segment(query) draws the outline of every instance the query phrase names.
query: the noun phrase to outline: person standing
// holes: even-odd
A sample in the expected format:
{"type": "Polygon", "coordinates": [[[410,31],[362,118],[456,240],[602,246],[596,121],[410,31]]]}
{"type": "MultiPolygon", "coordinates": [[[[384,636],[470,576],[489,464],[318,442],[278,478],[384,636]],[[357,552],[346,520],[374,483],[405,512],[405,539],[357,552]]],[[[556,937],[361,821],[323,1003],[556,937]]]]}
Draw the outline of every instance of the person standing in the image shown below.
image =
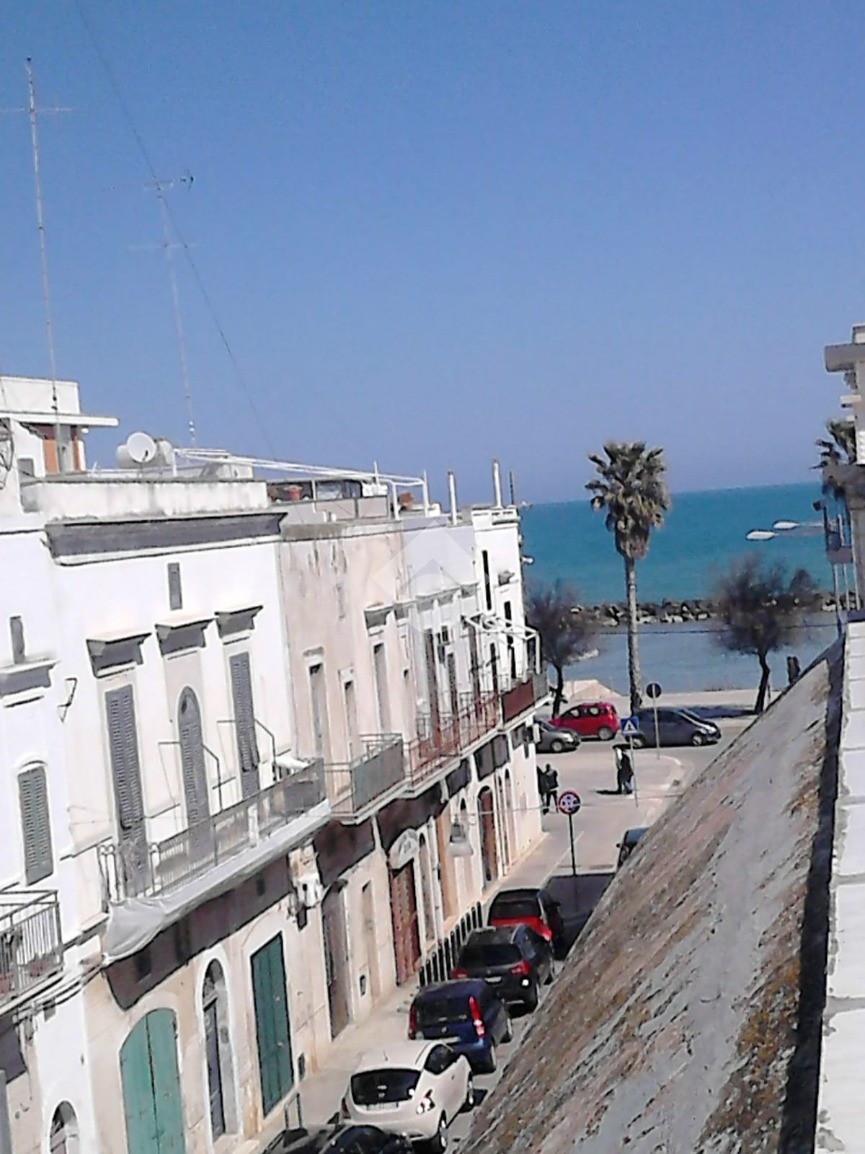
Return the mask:
{"type": "Polygon", "coordinates": [[[547,772],[540,766],[536,766],[538,791],[543,814],[548,812],[548,804],[547,793],[548,789],[547,772]]]}
{"type": "Polygon", "coordinates": [[[546,770],[547,784],[547,796],[545,813],[549,811],[551,805],[557,806],[558,802],[558,776],[557,772],[551,765],[547,764],[546,770]]]}

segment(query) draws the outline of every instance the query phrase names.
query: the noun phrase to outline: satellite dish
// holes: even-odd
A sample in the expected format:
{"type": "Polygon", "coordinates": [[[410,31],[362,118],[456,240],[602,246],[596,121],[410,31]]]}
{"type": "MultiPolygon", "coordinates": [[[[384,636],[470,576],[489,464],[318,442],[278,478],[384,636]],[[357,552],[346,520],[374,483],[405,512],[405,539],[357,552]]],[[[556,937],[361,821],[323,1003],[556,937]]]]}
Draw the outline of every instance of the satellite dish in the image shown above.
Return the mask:
{"type": "Polygon", "coordinates": [[[143,432],[133,432],[124,444],[118,447],[116,454],[117,463],[122,468],[139,468],[153,462],[157,455],[157,446],[153,438],[143,432]]]}

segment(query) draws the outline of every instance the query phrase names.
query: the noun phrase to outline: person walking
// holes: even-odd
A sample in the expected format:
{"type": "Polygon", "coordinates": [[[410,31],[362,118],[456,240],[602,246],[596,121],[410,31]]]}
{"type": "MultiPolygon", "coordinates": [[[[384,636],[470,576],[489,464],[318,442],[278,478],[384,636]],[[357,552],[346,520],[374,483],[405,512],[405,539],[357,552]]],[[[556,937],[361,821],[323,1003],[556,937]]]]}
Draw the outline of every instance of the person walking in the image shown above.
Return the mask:
{"type": "Polygon", "coordinates": [[[543,814],[548,812],[549,806],[547,795],[548,788],[547,773],[542,767],[538,765],[536,770],[537,774],[537,778],[538,792],[541,804],[543,814]]]}
{"type": "Polygon", "coordinates": [[[634,776],[633,765],[630,752],[626,747],[620,751],[617,773],[617,792],[629,794],[633,792],[633,784],[634,776]]]}

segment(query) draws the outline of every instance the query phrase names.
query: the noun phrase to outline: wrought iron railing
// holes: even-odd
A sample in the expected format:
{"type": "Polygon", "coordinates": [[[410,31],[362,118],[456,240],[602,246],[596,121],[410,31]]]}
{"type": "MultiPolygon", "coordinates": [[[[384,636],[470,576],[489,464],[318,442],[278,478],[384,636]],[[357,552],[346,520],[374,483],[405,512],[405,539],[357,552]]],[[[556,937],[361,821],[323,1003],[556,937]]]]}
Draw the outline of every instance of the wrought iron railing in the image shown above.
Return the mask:
{"type": "Polygon", "coordinates": [[[419,974],[419,982],[421,986],[447,981],[456,965],[459,954],[465,942],[473,931],[483,926],[483,910],[482,903],[478,902],[466,912],[443,941],[439,942],[422,961],[419,974]]]}
{"type": "Polygon", "coordinates": [[[49,976],[61,971],[63,963],[63,951],[58,897],[55,891],[17,890],[11,889],[0,892],[0,1006],[23,994],[49,976]]]}
{"type": "Polygon", "coordinates": [[[461,755],[472,744],[497,727],[500,716],[500,697],[495,693],[459,694],[459,707],[456,712],[436,718],[428,714],[421,714],[418,719],[418,736],[407,745],[410,784],[414,787],[422,785],[441,770],[443,766],[461,755]]]}
{"type": "Polygon", "coordinates": [[[132,838],[116,843],[105,843],[97,847],[105,902],[114,904],[136,896],[150,896],[176,889],[260,842],[293,819],[302,815],[325,799],[323,764],[317,761],[253,795],[158,843],[132,838]]]}
{"type": "Polygon", "coordinates": [[[327,765],[325,771],[328,777],[328,790],[332,803],[332,810],[335,816],[349,818],[362,818],[379,802],[405,783],[406,771],[403,736],[396,734],[361,737],[363,752],[350,762],[327,765]]]}
{"type": "Polygon", "coordinates": [[[546,673],[528,672],[521,678],[512,682],[508,688],[504,689],[501,694],[502,716],[503,722],[507,723],[524,713],[532,709],[549,694],[549,681],[546,673]]]}

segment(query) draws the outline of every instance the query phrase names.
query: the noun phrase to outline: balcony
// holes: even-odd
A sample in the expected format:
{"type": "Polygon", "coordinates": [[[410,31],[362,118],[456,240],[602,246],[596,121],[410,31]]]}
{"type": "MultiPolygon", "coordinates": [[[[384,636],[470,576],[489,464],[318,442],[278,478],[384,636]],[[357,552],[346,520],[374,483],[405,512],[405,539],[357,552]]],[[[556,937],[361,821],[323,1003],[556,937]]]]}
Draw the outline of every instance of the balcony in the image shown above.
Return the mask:
{"type": "Polygon", "coordinates": [[[403,740],[400,735],[389,734],[362,738],[363,752],[349,763],[329,765],[325,768],[328,776],[333,815],[341,820],[355,823],[362,821],[401,790],[406,780],[405,756],[403,740]]]}
{"type": "Polygon", "coordinates": [[[297,842],[327,820],[330,808],[325,802],[323,763],[316,762],[193,826],[159,842],[131,841],[97,846],[106,907],[133,899],[159,898],[195,886],[203,901],[208,895],[203,879],[219,871],[212,884],[224,890],[223,880],[242,877],[256,861],[262,864],[288,849],[287,841],[297,842]],[[274,853],[267,852],[271,843],[274,853]]]}
{"type": "Polygon", "coordinates": [[[11,889],[0,892],[0,1009],[19,999],[47,978],[60,972],[63,964],[63,953],[58,896],[55,891],[15,890],[11,889]]]}
{"type": "Polygon", "coordinates": [[[498,726],[500,718],[500,702],[498,694],[486,693],[477,695],[461,694],[459,698],[459,709],[455,714],[445,715],[436,719],[427,714],[420,715],[418,723],[418,737],[408,744],[409,777],[408,782],[410,792],[417,794],[429,784],[456,759],[462,757],[471,745],[479,741],[498,726]]]}
{"type": "Polygon", "coordinates": [[[515,682],[501,694],[502,722],[507,724],[522,714],[533,709],[549,695],[548,677],[545,673],[527,673],[522,679],[515,682]]]}

